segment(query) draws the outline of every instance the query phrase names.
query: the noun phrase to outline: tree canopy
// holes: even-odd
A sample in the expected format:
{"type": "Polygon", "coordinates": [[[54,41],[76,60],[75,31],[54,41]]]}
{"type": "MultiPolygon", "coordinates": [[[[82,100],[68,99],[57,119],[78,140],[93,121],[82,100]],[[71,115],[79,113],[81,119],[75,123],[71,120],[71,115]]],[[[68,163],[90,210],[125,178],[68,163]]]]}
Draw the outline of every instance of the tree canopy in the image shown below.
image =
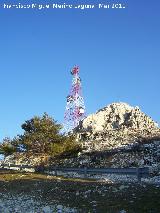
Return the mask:
{"type": "MultiPolygon", "coordinates": [[[[24,131],[23,135],[19,135],[14,138],[13,139],[8,141],[7,144],[8,149],[12,148],[11,151],[14,152],[20,152],[25,151],[23,152],[38,153],[43,153],[51,155],[59,155],[64,153],[68,153],[68,154],[76,152],[80,149],[75,140],[73,136],[66,136],[60,133],[61,128],[62,130],[62,126],[59,124],[51,117],[46,113],[45,113],[41,116],[43,117],[38,116],[34,116],[34,117],[30,119],[25,121],[21,126],[24,131]]],[[[5,146],[3,145],[2,150],[6,152],[4,148],[5,146]]],[[[4,140],[2,144],[5,144],[6,144],[4,140]]]]}
{"type": "Polygon", "coordinates": [[[63,140],[63,136],[59,133],[61,128],[61,125],[57,123],[54,119],[48,116],[48,114],[44,113],[45,114],[41,117],[36,116],[29,120],[25,121],[21,126],[24,131],[24,134],[20,136],[19,137],[20,144],[24,146],[22,147],[28,151],[47,153],[49,152],[53,143],[61,143],[63,140]]]}

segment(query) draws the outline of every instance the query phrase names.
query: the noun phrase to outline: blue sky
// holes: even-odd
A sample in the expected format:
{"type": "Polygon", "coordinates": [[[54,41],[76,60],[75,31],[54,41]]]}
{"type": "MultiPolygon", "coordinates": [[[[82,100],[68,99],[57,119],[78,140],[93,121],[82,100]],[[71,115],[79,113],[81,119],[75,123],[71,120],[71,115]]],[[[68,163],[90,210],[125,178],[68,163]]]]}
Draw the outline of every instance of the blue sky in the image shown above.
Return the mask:
{"type": "MultiPolygon", "coordinates": [[[[47,10],[19,10],[13,9],[7,10],[2,7],[4,2],[39,3],[56,3],[61,1],[42,0],[44,1],[23,0],[19,1],[14,0],[10,1],[1,0],[0,7],[0,95],[1,102],[0,107],[0,140],[6,136],[12,137],[21,133],[21,124],[35,115],[41,115],[45,112],[54,117],[57,121],[62,122],[63,118],[67,95],[71,85],[71,80],[70,69],[77,63],[80,67],[80,75],[82,79],[83,93],[87,110],[87,114],[93,113],[100,108],[105,106],[113,102],[122,101],[134,106],[138,105],[146,113],[160,124],[160,101],[159,96],[160,86],[159,82],[160,76],[160,14],[159,12],[160,4],[159,0],[119,0],[119,2],[126,3],[126,9],[111,10],[107,9],[80,10],[72,9],[55,10],[51,9],[47,10]]],[[[88,2],[94,4],[108,1],[92,0],[84,1],[72,0],[66,0],[66,3],[84,3],[88,2]]],[[[116,2],[113,0],[109,2],[116,2]]]]}

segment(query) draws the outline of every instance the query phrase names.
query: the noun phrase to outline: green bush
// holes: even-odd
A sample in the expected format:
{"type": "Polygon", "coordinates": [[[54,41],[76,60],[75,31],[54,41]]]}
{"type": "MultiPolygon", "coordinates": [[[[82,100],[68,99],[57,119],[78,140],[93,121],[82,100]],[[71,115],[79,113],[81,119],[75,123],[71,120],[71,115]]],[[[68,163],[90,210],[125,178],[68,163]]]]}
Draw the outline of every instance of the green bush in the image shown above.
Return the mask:
{"type": "Polygon", "coordinates": [[[53,143],[51,146],[51,153],[49,153],[53,156],[62,156],[60,157],[69,156],[76,156],[79,151],[80,153],[81,149],[80,145],[78,145],[78,144],[73,136],[64,136],[62,142],[60,143],[53,143]]]}

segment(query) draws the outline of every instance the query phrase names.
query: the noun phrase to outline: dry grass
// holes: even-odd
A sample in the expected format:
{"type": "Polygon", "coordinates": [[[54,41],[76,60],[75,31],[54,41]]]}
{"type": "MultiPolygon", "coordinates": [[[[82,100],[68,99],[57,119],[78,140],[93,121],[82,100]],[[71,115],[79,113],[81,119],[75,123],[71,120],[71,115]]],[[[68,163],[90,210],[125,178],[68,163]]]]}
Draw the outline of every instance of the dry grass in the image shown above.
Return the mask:
{"type": "Polygon", "coordinates": [[[94,183],[98,181],[94,179],[87,179],[73,178],[75,179],[71,178],[66,178],[62,176],[57,176],[59,177],[48,175],[37,173],[22,172],[16,171],[4,170],[0,170],[0,181],[5,181],[9,182],[7,181],[22,180],[60,180],[67,181],[80,182],[85,183],[83,182],[90,183],[94,183]]]}

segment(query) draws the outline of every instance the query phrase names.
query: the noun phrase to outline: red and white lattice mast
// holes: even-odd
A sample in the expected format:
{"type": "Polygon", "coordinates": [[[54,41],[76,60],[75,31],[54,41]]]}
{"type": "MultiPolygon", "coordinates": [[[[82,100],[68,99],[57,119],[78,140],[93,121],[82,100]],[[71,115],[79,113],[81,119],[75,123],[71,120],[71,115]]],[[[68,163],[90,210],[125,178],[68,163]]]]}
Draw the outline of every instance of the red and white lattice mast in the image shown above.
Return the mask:
{"type": "Polygon", "coordinates": [[[82,95],[82,91],[81,80],[79,76],[79,67],[75,65],[71,71],[72,76],[73,76],[71,89],[70,92],[70,93],[67,97],[67,102],[65,110],[64,120],[64,132],[67,133],[72,132],[73,129],[78,126],[79,122],[85,117],[85,109],[84,100],[82,95]]]}

